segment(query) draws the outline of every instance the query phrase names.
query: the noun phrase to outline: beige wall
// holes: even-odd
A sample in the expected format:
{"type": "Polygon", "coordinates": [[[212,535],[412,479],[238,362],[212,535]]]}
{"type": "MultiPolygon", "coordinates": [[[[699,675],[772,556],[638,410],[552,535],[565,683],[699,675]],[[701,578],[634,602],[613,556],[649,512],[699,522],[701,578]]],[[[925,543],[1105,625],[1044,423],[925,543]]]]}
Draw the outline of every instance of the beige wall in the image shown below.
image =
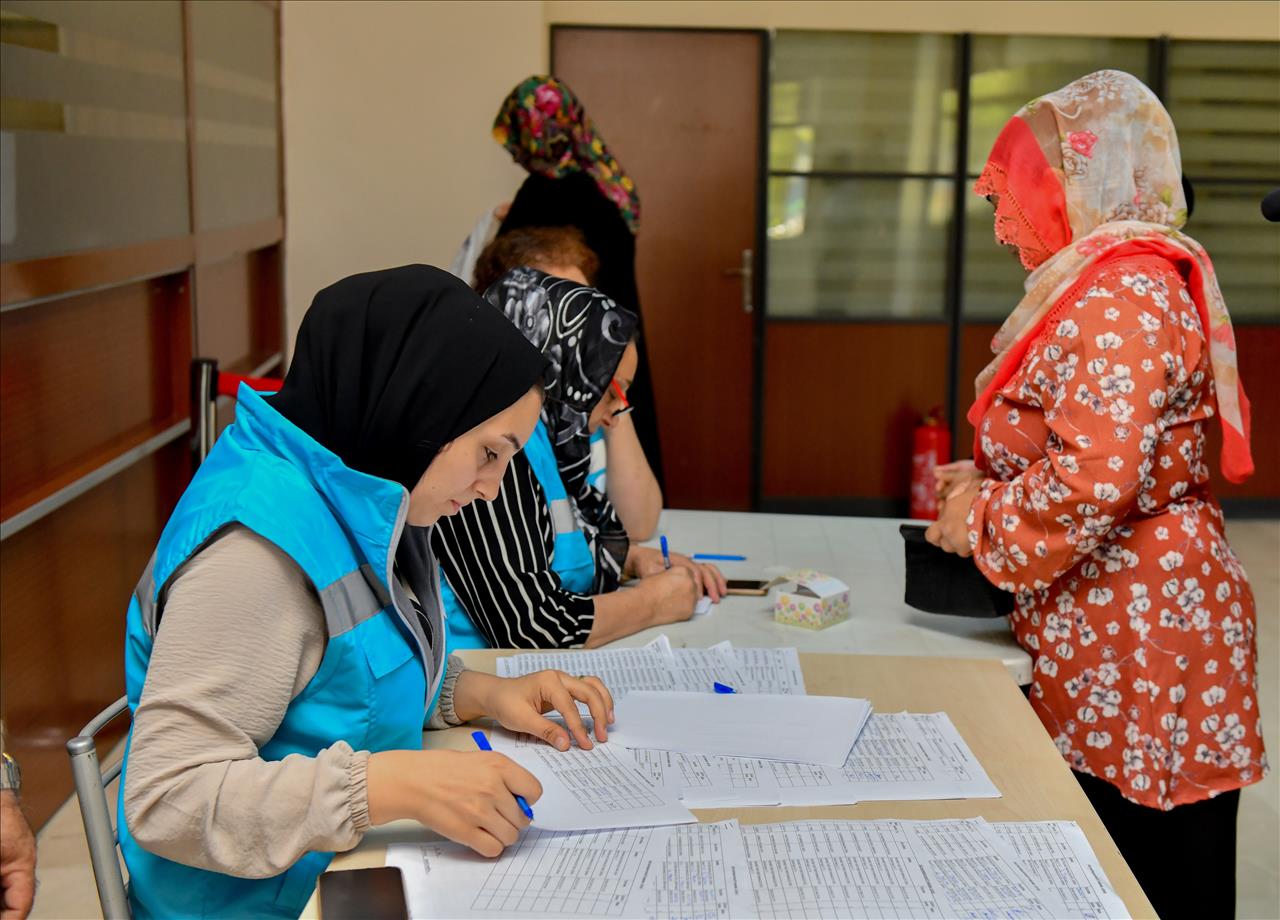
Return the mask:
{"type": "Polygon", "coordinates": [[[1166,34],[1177,38],[1280,39],[1280,2],[1276,0],[1060,0],[852,0],[642,0],[544,0],[546,23],[761,28],[826,29],[1130,36],[1155,36],[1166,34]]]}
{"type": "Polygon", "coordinates": [[[547,26],[553,23],[1083,34],[1280,40],[1280,0],[1160,2],[1156,0],[1046,0],[1042,2],[983,0],[811,2],[804,0],[616,0],[507,0],[503,2],[417,2],[405,0],[285,0],[282,18],[286,213],[286,289],[289,341],[315,290],[348,273],[416,261],[446,264],[480,212],[511,195],[522,175],[488,135],[492,116],[503,95],[522,77],[546,68],[547,26]]]}
{"type": "Polygon", "coordinates": [[[285,0],[282,11],[282,75],[287,229],[285,287],[290,351],[298,323],[316,290],[347,274],[412,262],[447,265],[477,216],[512,193],[524,175],[490,136],[491,120],[502,98],[521,78],[544,69],[547,43],[540,2],[354,2],[350,0],[285,0]]]}

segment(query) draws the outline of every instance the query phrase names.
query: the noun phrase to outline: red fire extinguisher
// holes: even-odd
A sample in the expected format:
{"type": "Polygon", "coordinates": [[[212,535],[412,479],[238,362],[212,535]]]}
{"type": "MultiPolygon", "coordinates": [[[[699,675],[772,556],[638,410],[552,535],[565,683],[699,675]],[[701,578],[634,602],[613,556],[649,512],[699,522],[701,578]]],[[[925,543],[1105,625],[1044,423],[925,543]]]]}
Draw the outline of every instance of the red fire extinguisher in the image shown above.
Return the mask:
{"type": "Polygon", "coordinates": [[[951,462],[951,434],[943,418],[941,407],[935,407],[914,430],[909,514],[912,519],[937,520],[938,512],[934,471],[936,467],[951,462]]]}

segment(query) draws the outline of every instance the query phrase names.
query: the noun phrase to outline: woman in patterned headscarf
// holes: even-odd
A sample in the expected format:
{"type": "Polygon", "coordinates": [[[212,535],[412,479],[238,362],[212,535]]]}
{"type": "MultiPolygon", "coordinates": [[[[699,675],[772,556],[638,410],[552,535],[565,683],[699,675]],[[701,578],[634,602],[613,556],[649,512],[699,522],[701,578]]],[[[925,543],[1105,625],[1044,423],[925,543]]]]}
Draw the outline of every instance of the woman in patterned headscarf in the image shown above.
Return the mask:
{"type": "Polygon", "coordinates": [[[631,543],[606,491],[590,481],[591,433],[614,425],[626,410],[636,367],[637,317],[592,288],[529,268],[515,268],[490,287],[485,295],[551,363],[542,415],[524,450],[514,459],[491,504],[482,509],[466,508],[438,526],[432,545],[442,562],[446,627],[451,647],[550,648],[602,644],[649,627],[688,619],[703,592],[714,602],[727,588],[720,571],[674,553],[669,571],[660,552],[631,543]],[[637,580],[634,588],[618,591],[623,575],[637,580]]]}
{"type": "Polygon", "coordinates": [[[1210,490],[1205,438],[1211,424],[1222,426],[1221,469],[1235,483],[1250,475],[1249,406],[1238,376],[1232,327],[1208,254],[1180,229],[1186,219],[1178,143],[1170,117],[1152,91],[1127,73],[1101,70],[1025,106],[1000,134],[974,191],[994,201],[996,239],[1015,250],[1029,273],[1025,295],[992,342],[996,356],[976,380],[977,398],[968,416],[977,431],[974,471],[944,473],[944,507],[929,539],[949,551],[970,556],[989,581],[1017,595],[1012,629],[1035,663],[1030,700],[1161,916],[1233,916],[1236,817],[1240,788],[1263,779],[1267,769],[1257,705],[1254,601],[1246,575],[1226,539],[1222,513],[1210,490]]]}
{"type": "MultiPolygon", "coordinates": [[[[618,162],[572,90],[560,80],[549,76],[531,76],[517,85],[503,103],[494,122],[493,136],[529,174],[520,188],[498,230],[498,235],[523,227],[573,226],[580,230],[600,262],[595,287],[625,309],[641,317],[635,274],[635,236],[640,229],[641,205],[634,182],[618,162]]],[[[635,406],[634,421],[641,444],[658,481],[662,483],[662,464],[652,387],[643,336],[638,341],[639,364],[631,393],[635,406]]]]}

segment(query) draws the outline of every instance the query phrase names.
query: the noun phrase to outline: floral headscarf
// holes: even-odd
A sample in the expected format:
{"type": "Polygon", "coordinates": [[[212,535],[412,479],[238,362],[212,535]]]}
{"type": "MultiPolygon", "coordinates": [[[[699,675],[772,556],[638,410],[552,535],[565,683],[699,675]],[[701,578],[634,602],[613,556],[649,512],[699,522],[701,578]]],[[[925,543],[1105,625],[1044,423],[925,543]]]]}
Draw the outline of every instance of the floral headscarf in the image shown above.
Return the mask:
{"type": "Polygon", "coordinates": [[[586,172],[594,179],[602,194],[618,208],[633,234],[639,232],[640,202],[633,182],[611,153],[578,99],[569,87],[554,77],[534,75],[521,82],[502,104],[493,126],[493,136],[527,172],[557,179],[575,172],[586,172]]]}
{"type": "Polygon", "coordinates": [[[1139,79],[1121,71],[1105,70],[1082,77],[1058,91],[1028,103],[1005,125],[974,188],[976,194],[996,197],[995,237],[1015,249],[1027,270],[1026,293],[991,342],[996,357],[976,378],[977,399],[968,416],[976,427],[1000,386],[1009,380],[1049,314],[1090,269],[1113,259],[1142,252],[1161,254],[1180,268],[1199,313],[1207,339],[1223,431],[1222,468],[1227,479],[1240,483],[1254,471],[1249,446],[1249,404],[1238,376],[1235,341],[1230,319],[1208,255],[1198,242],[1180,231],[1187,218],[1178,142],[1171,118],[1157,97],[1139,79]]]}

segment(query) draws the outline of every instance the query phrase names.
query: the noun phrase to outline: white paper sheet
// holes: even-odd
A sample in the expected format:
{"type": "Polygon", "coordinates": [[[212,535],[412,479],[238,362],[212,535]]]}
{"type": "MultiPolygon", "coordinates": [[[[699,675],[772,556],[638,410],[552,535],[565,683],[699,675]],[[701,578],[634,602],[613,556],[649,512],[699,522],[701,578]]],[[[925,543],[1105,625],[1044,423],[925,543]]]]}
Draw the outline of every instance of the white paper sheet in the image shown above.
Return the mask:
{"type": "Polygon", "coordinates": [[[756,759],[686,754],[659,750],[632,750],[632,754],[638,767],[656,784],[677,793],[687,808],[699,808],[777,805],[781,803],[780,792],[768,771],[768,762],[756,759]]]}
{"type": "Polygon", "coordinates": [[[550,830],[581,830],[688,823],[697,820],[680,801],[677,793],[654,784],[636,765],[630,752],[615,743],[596,744],[590,751],[574,746],[564,753],[531,736],[494,731],[490,736],[493,749],[506,754],[536,776],[543,787],[543,796],[532,805],[534,826],[550,830]]]}
{"type": "Polygon", "coordinates": [[[718,682],[737,689],[737,685],[742,682],[742,677],[737,667],[731,644],[727,641],[708,648],[688,648],[668,649],[669,661],[673,676],[674,690],[707,693],[714,692],[714,683],[718,682]]]}
{"type": "Polygon", "coordinates": [[[667,693],[636,691],[615,704],[615,723],[610,730],[610,741],[634,749],[648,749],[813,763],[839,767],[844,764],[872,709],[866,700],[839,697],[797,696],[765,694],[710,694],[686,692],[667,693]]]}
{"type": "Polygon", "coordinates": [[[658,639],[640,648],[621,648],[556,652],[533,652],[498,658],[496,664],[497,675],[504,677],[516,677],[547,669],[557,669],[573,674],[588,674],[600,677],[616,701],[634,690],[666,690],[677,689],[668,654],[671,645],[664,635],[658,639]]]}
{"type": "Polygon", "coordinates": [[[1075,822],[1053,821],[1049,822],[993,822],[988,826],[1008,847],[1017,866],[1025,872],[1035,889],[1041,892],[1052,892],[1062,904],[1061,917],[1112,920],[1129,917],[1129,913],[1122,900],[1112,887],[1082,829],[1075,822]]]}
{"type": "Polygon", "coordinates": [[[780,804],[788,805],[852,804],[861,801],[959,799],[1001,797],[998,791],[945,712],[922,714],[900,713],[872,715],[843,765],[837,768],[785,763],[766,764],[771,779],[780,789],[780,804]]]}
{"type": "Polygon", "coordinates": [[[802,695],[806,693],[803,675],[795,648],[733,648],[732,652],[741,675],[740,682],[743,686],[734,686],[739,692],[802,695]]]}
{"type": "Polygon", "coordinates": [[[411,916],[418,918],[539,918],[590,917],[712,920],[752,916],[753,899],[742,841],[736,820],[712,824],[560,834],[531,828],[496,860],[485,859],[454,843],[394,845],[388,848],[387,863],[402,869],[411,916]]]}
{"type": "Polygon", "coordinates": [[[825,917],[874,918],[1052,918],[1052,907],[1039,898],[986,829],[981,818],[964,821],[819,821],[743,826],[742,835],[756,898],[756,916],[769,919],[825,917]]]}

